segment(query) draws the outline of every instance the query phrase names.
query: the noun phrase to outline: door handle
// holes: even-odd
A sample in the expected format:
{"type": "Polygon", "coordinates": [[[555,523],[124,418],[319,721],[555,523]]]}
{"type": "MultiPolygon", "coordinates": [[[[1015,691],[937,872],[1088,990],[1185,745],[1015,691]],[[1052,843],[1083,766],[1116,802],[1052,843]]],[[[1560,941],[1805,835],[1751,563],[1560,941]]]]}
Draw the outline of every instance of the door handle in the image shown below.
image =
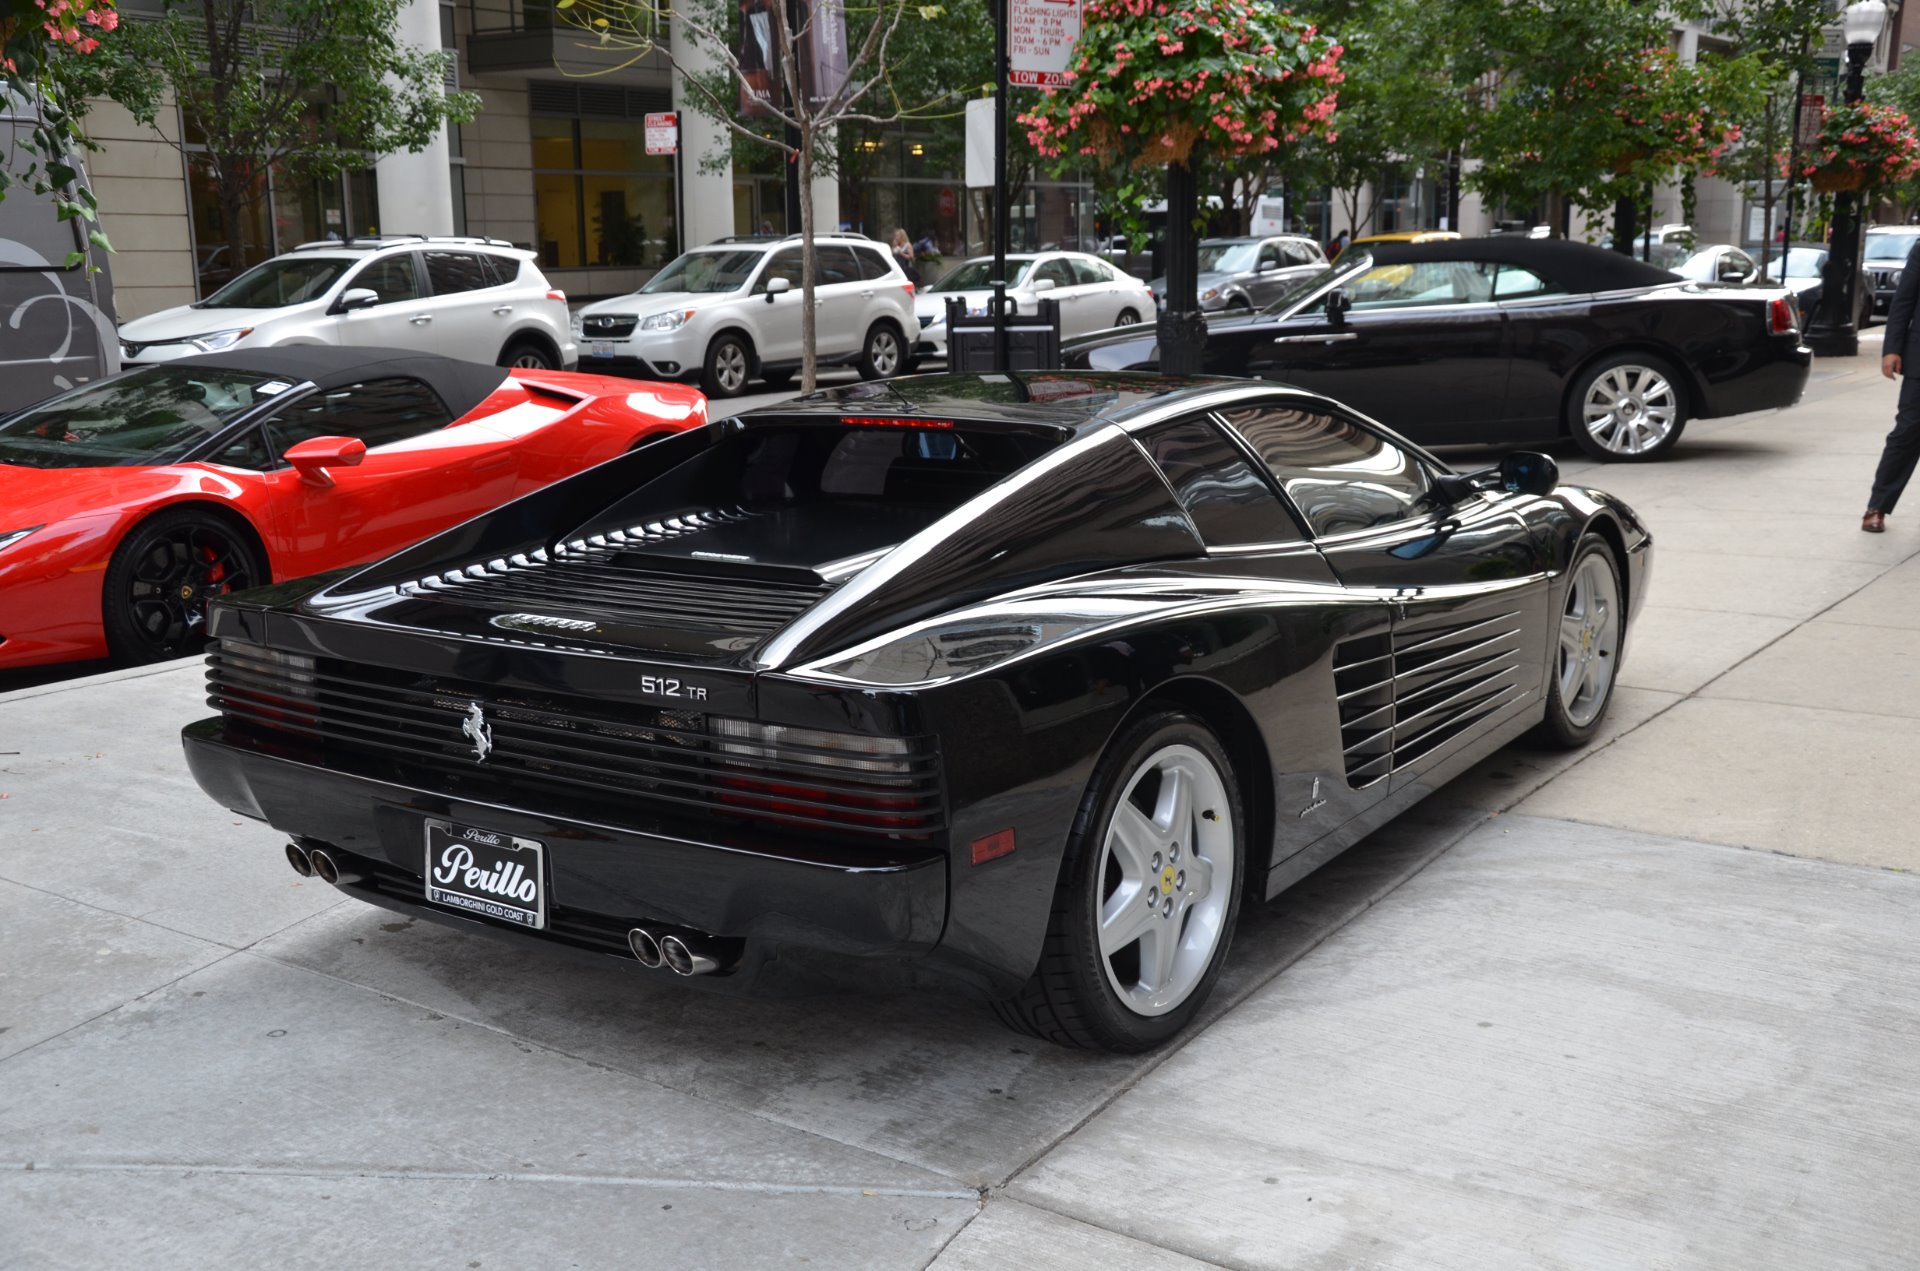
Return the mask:
{"type": "Polygon", "coordinates": [[[431,314],[420,314],[412,316],[408,319],[411,324],[418,325],[429,323],[433,320],[431,314]]]}
{"type": "Polygon", "coordinates": [[[512,305],[501,305],[493,308],[492,313],[496,315],[505,315],[512,312],[512,305]]]}
{"type": "Polygon", "coordinates": [[[1357,333],[1349,332],[1347,333],[1307,335],[1294,335],[1277,337],[1271,342],[1276,345],[1285,344],[1329,343],[1353,340],[1359,338],[1357,333]]]}

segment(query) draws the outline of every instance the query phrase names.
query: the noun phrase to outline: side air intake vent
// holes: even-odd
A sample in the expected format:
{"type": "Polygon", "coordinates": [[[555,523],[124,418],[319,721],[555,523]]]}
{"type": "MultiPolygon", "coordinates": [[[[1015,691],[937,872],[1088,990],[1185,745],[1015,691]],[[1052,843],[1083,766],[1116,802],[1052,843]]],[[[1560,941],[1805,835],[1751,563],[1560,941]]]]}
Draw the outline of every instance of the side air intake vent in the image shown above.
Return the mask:
{"type": "Polygon", "coordinates": [[[1521,623],[1518,610],[1473,616],[1445,615],[1399,627],[1391,637],[1376,634],[1336,645],[1333,667],[1348,784],[1362,789],[1437,750],[1516,697],[1521,623]]]}

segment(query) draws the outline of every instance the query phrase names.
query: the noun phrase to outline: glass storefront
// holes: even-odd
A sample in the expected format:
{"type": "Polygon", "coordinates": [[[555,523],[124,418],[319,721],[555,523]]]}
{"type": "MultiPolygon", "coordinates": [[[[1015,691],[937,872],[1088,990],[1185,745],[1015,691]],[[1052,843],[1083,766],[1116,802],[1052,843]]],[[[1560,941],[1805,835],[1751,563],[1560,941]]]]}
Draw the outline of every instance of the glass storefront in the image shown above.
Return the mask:
{"type": "Polygon", "coordinates": [[[202,152],[189,152],[187,166],[190,215],[198,294],[206,296],[251,266],[303,243],[378,233],[378,196],[376,175],[371,168],[352,172],[338,178],[301,178],[280,167],[255,177],[240,213],[242,246],[236,259],[208,157],[202,152]]]}
{"type": "Polygon", "coordinates": [[[561,268],[600,266],[659,268],[679,253],[672,156],[647,155],[642,120],[535,117],[531,120],[540,261],[543,266],[561,268]]]}

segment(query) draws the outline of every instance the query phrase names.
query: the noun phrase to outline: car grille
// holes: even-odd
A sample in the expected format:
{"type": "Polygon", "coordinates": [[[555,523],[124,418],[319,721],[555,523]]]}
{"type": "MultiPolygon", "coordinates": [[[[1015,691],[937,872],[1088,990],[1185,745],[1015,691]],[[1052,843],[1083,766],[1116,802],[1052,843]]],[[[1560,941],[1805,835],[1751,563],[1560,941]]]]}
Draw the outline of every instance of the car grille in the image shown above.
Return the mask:
{"type": "Polygon", "coordinates": [[[1870,273],[1874,287],[1878,290],[1888,290],[1897,286],[1898,271],[1886,269],[1871,269],[1870,273]]]}
{"type": "Polygon", "coordinates": [[[401,585],[400,593],[491,607],[529,606],[566,609],[603,621],[749,636],[772,634],[818,602],[830,589],[829,585],[767,580],[736,581],[720,576],[646,567],[636,552],[724,524],[752,519],[755,514],[737,508],[694,512],[573,540],[555,546],[482,562],[401,585]]]}
{"type": "Polygon", "coordinates": [[[582,318],[581,323],[582,334],[589,337],[600,338],[613,338],[629,336],[637,326],[637,315],[590,315],[582,318]]]}
{"type": "Polygon", "coordinates": [[[620,705],[325,659],[297,658],[225,640],[208,657],[208,702],[229,720],[261,733],[306,743],[324,765],[493,801],[509,795],[530,809],[579,818],[583,800],[682,822],[726,820],[865,836],[923,838],[943,827],[944,805],[938,759],[931,739],[878,739],[885,750],[873,753],[847,748],[854,735],[800,732],[792,742],[777,728],[690,711],[620,705]],[[476,736],[490,742],[482,759],[476,736]]]}
{"type": "Polygon", "coordinates": [[[1516,612],[1451,619],[1345,642],[1335,647],[1334,670],[1346,774],[1351,787],[1364,789],[1446,744],[1518,695],[1516,672],[1520,642],[1520,614],[1516,612]]]}

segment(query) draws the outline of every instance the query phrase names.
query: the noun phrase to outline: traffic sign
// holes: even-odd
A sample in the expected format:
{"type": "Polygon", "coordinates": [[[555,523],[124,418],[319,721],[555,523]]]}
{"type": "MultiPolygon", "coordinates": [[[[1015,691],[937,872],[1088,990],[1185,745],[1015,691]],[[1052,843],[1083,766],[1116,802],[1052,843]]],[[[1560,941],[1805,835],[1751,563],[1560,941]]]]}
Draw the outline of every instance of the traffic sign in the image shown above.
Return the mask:
{"type": "Polygon", "coordinates": [[[1082,21],[1080,0],[1008,0],[1008,45],[1009,83],[1015,86],[1060,87],[1066,85],[1072,50],[1080,34],[1082,21]]]}
{"type": "Polygon", "coordinates": [[[644,118],[645,150],[648,155],[671,155],[678,152],[678,134],[677,117],[674,112],[646,113],[644,118]]]}

